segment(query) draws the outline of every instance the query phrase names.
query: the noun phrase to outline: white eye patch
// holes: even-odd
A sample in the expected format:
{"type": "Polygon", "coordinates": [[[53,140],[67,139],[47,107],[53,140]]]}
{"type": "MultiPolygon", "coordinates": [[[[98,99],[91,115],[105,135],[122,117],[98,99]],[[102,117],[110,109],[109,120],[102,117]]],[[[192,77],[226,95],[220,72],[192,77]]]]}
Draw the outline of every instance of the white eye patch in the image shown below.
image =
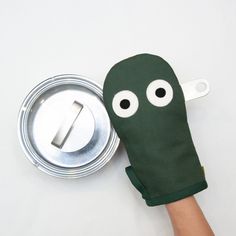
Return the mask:
{"type": "Polygon", "coordinates": [[[169,104],[171,101],[173,97],[173,90],[171,86],[167,81],[163,80],[153,80],[148,86],[146,90],[146,95],[150,103],[155,106],[159,107],[163,107],[169,104]]]}
{"type": "Polygon", "coordinates": [[[117,116],[124,118],[130,117],[130,116],[134,115],[138,108],[139,104],[137,96],[132,92],[128,90],[124,90],[115,94],[112,101],[112,106],[114,111],[117,116]]]}

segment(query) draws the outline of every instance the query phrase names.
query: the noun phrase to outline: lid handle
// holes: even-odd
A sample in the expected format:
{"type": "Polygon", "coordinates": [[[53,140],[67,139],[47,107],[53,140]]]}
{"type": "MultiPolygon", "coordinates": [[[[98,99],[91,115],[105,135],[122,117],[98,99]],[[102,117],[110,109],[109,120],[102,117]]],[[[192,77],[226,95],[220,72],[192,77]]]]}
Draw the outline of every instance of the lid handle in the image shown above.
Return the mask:
{"type": "Polygon", "coordinates": [[[51,143],[53,145],[61,149],[66,141],[70,133],[77,118],[83,108],[83,105],[76,101],[74,101],[71,108],[70,112],[67,114],[66,115],[61,125],[53,139],[51,143]]]}

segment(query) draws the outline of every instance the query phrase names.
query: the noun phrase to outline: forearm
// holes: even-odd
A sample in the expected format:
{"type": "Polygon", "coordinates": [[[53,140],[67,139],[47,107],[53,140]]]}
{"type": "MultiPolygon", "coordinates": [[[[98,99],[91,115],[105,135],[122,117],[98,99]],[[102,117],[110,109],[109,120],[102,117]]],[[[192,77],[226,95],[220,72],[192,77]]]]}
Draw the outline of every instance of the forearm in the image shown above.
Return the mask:
{"type": "Polygon", "coordinates": [[[192,196],[166,205],[167,210],[171,220],[173,227],[175,236],[214,236],[214,234],[206,219],[203,214],[194,197],[192,196]]]}

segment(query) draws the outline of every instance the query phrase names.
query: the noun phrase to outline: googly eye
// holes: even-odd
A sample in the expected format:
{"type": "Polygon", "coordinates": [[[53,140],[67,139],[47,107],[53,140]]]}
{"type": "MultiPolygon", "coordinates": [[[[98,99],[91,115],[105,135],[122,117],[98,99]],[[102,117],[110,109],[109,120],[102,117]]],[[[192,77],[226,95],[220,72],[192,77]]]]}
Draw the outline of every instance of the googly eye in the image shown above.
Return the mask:
{"type": "Polygon", "coordinates": [[[124,118],[130,117],[130,116],[134,115],[138,108],[139,104],[137,96],[132,92],[128,90],[124,90],[122,91],[121,91],[116,94],[115,95],[112,102],[112,106],[114,111],[117,116],[124,118]]]}
{"type": "Polygon", "coordinates": [[[171,101],[173,97],[173,90],[171,86],[167,81],[163,80],[153,80],[148,86],[146,90],[146,95],[150,103],[158,107],[163,107],[169,104],[171,101]]]}

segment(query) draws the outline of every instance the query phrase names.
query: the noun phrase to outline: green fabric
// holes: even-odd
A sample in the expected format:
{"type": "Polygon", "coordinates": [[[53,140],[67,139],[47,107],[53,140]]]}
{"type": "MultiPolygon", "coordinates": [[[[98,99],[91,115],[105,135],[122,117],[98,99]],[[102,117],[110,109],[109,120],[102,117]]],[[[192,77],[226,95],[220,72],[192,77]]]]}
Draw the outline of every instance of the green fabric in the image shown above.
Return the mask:
{"type": "MultiPolygon", "coordinates": [[[[141,54],[129,58],[122,61],[113,66],[107,75],[105,80],[103,93],[105,106],[114,127],[118,135],[123,142],[127,151],[131,166],[126,168],[126,172],[132,183],[142,195],[146,202],[150,206],[164,204],[178,200],[194,194],[206,188],[207,184],[205,180],[204,172],[199,161],[198,156],[194,147],[187,121],[185,102],[182,90],[177,78],[174,72],[168,63],[158,56],[147,54],[141,54]],[[119,114],[114,107],[116,94],[121,91],[126,91],[128,90],[135,94],[138,101],[138,108],[133,114],[126,118],[119,114]],[[160,88],[157,86],[158,91],[154,94],[148,93],[147,89],[150,83],[156,80],[165,80],[171,87],[173,92],[173,96],[167,105],[159,106],[153,105],[147,94],[151,94],[158,101],[165,101],[172,93],[164,86],[160,94],[160,88]]],[[[126,114],[135,102],[125,93],[124,97],[118,101],[121,110],[126,114]]]]}

